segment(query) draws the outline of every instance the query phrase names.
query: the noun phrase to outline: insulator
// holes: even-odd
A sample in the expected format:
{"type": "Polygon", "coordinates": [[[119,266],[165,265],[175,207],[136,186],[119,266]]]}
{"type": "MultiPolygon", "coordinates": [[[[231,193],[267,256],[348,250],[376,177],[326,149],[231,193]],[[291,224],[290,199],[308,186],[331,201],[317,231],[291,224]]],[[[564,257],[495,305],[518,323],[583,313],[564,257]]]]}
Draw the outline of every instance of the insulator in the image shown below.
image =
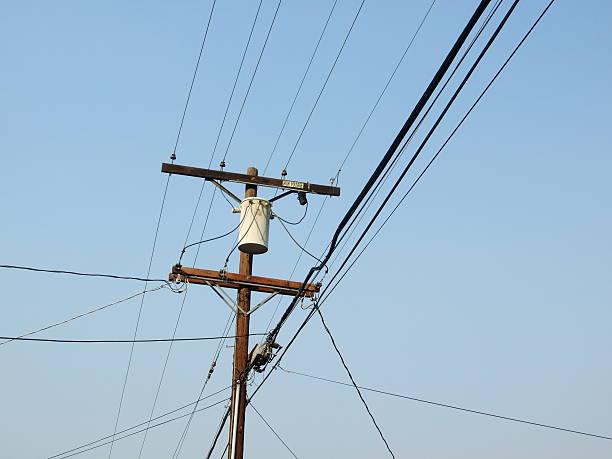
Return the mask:
{"type": "Polygon", "coordinates": [[[281,173],[282,178],[283,177],[287,176],[287,172],[286,169],[283,169],[281,173]]]}

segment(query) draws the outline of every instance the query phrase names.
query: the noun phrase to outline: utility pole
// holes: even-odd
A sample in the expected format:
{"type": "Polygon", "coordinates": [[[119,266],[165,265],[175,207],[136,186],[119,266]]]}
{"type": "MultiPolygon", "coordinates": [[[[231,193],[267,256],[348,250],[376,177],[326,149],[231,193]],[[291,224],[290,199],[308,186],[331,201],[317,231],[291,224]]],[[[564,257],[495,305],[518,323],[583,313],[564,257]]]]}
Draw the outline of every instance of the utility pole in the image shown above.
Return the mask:
{"type": "Polygon", "coordinates": [[[209,286],[222,301],[236,313],[236,332],[233,363],[231,403],[229,408],[230,422],[228,448],[228,459],[244,459],[245,414],[247,405],[246,384],[250,370],[263,372],[280,346],[270,340],[256,344],[249,353],[249,322],[251,314],[277,295],[297,296],[315,298],[322,285],[256,276],[252,275],[253,255],[267,252],[269,223],[272,216],[271,206],[273,202],[295,193],[301,206],[307,204],[306,193],[330,196],[340,196],[340,188],[284,179],[287,172],[283,171],[283,179],[258,176],[258,170],[254,167],[249,167],[246,174],[242,174],[163,163],[161,171],[165,173],[202,178],[210,182],[241,206],[234,211],[241,213],[239,240],[237,246],[240,251],[239,273],[226,272],[225,268],[219,271],[184,267],[177,263],[168,277],[171,282],[184,282],[209,286]],[[222,185],[222,181],[246,184],[244,198],[240,199],[222,185]],[[283,192],[267,200],[257,197],[257,185],[284,190],[283,192]],[[251,309],[251,292],[268,293],[267,297],[251,309]],[[225,288],[237,289],[237,298],[235,302],[224,292],[225,288]]]}
{"type": "MultiPolygon", "coordinates": [[[[230,420],[230,438],[228,450],[228,459],[242,459],[244,451],[244,430],[246,407],[246,381],[248,369],[249,351],[248,347],[249,341],[249,317],[251,294],[250,288],[245,286],[238,289],[237,300],[239,308],[236,317],[236,332],[234,356],[232,390],[230,420]]],[[[239,274],[246,276],[252,276],[253,253],[240,252],[239,274]]],[[[257,197],[257,185],[247,184],[245,188],[245,198],[257,197]]],[[[246,174],[254,177],[258,175],[258,170],[254,167],[249,167],[246,174]]]]}

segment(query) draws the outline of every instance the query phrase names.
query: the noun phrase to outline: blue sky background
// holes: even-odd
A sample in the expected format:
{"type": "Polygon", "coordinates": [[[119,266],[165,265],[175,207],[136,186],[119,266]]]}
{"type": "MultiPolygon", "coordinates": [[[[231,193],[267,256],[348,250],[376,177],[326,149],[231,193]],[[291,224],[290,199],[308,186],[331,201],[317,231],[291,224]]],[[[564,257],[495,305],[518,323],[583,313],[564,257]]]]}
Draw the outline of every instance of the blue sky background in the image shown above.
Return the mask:
{"type": "MultiPolygon", "coordinates": [[[[610,265],[612,258],[610,90],[611,5],[603,1],[574,2],[559,0],[419,185],[322,309],[358,383],[391,391],[605,435],[612,435],[612,327],[610,265]]],[[[2,263],[144,276],[166,177],[158,171],[170,155],[211,2],[53,2],[5,2],[0,25],[0,143],[4,156],[2,263]]],[[[44,458],[112,432],[130,345],[75,345],[14,342],[0,347],[2,410],[0,434],[3,458],[44,458]]],[[[367,1],[344,51],[288,169],[290,178],[325,184],[332,177],[430,2],[367,1]]],[[[366,397],[398,457],[447,458],[609,458],[612,450],[610,442],[462,413],[366,393],[366,397]]],[[[341,197],[327,202],[307,248],[321,254],[340,219],[387,148],[477,3],[439,0],[340,176],[341,197]]],[[[284,0],[226,160],[228,170],[242,172],[248,165],[263,168],[332,2],[284,0]]],[[[384,447],[353,390],[277,372],[253,401],[299,457],[385,457],[384,447]]],[[[177,152],[179,163],[206,168],[258,1],[218,2],[177,152]]],[[[2,271],[2,335],[17,335],[138,292],[139,282],[2,271]]],[[[279,175],[360,2],[340,0],[267,175],[279,175]]],[[[417,164],[420,171],[547,2],[523,1],[417,164]]],[[[183,245],[201,184],[197,178],[171,177],[151,276],[165,278],[183,245]]],[[[155,414],[195,400],[213,356],[215,341],[174,345],[155,414]]],[[[137,344],[119,425],[120,429],[148,419],[168,344],[137,344]]],[[[314,319],[282,362],[289,369],[342,380],[347,377],[319,323],[314,319]]],[[[140,300],[133,300],[48,332],[43,337],[128,339],[132,336],[140,300]]],[[[203,287],[194,286],[189,291],[176,336],[214,336],[222,332],[229,310],[203,287]]],[[[146,295],[138,337],[170,337],[183,298],[165,290],[146,295]]],[[[265,0],[213,167],[225,147],[277,2],[265,0]]],[[[300,251],[273,221],[269,254],[255,257],[256,274],[287,278],[300,251]]],[[[223,410],[223,404],[195,416],[181,457],[204,457],[223,410]]],[[[286,458],[289,454],[255,414],[248,412],[247,457],[286,458]]],[[[170,458],[184,425],[182,420],[151,430],[143,458],[170,458]]],[[[196,266],[218,270],[235,240],[228,238],[202,247],[196,266]]],[[[222,234],[238,222],[217,193],[205,235],[222,234]]],[[[231,348],[225,348],[206,394],[230,384],[231,348]]],[[[116,443],[113,458],[136,458],[143,437],[137,435],[116,443]]],[[[311,196],[309,217],[293,231],[304,241],[324,198],[311,196]]],[[[207,185],[189,241],[199,237],[213,191],[207,185]]],[[[278,303],[271,302],[254,315],[252,331],[263,332],[278,303]]],[[[302,210],[292,198],[274,206],[280,215],[297,220],[302,210]]],[[[284,346],[306,313],[298,309],[278,339],[284,346]]],[[[312,263],[305,256],[293,277],[300,280],[312,263]]],[[[81,457],[107,458],[106,446],[81,457]]],[[[238,269],[235,253],[229,269],[238,269]]]]}

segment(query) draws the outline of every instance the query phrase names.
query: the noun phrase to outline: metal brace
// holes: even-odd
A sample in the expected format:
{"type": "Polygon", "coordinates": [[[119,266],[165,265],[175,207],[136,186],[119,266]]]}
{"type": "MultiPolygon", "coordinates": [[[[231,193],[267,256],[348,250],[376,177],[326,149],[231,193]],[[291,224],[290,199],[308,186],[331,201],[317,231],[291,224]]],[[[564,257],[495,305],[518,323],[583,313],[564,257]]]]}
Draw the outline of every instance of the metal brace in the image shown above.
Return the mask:
{"type": "Polygon", "coordinates": [[[254,308],[247,312],[242,309],[233,298],[232,298],[221,288],[216,287],[215,285],[207,281],[206,283],[224,302],[233,312],[238,313],[238,311],[247,316],[248,316],[254,312],[280,293],[277,291],[273,292],[264,299],[257,304],[254,308]]]}

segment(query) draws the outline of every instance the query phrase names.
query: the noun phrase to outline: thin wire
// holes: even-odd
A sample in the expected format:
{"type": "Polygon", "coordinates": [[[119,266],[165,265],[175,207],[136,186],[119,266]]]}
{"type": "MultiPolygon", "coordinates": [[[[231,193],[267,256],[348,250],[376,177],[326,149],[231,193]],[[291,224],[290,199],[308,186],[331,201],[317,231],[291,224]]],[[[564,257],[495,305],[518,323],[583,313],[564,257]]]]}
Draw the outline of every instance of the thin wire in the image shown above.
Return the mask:
{"type": "Polygon", "coordinates": [[[244,62],[252,37],[255,26],[259,15],[263,0],[260,0],[249,34],[248,39],[243,52],[241,60],[233,85],[227,105],[225,111],[215,142],[212,155],[214,156],[217,149],[220,137],[224,127],[228,112],[232,102],[235,91],[242,69],[244,62]]]}
{"type": "Polygon", "coordinates": [[[291,454],[294,458],[298,459],[298,457],[291,449],[287,444],[280,436],[276,431],[251,402],[249,405],[273,433],[276,437],[285,447],[291,454]]]}
{"type": "MultiPolygon", "coordinates": [[[[212,397],[232,387],[231,386],[227,386],[207,396],[174,409],[157,416],[152,420],[157,420],[182,410],[196,404],[201,401],[212,397]]],[[[48,457],[47,459],[53,459],[87,447],[105,440],[112,437],[112,435],[108,435],[98,439],[79,446],[63,452],[48,457]]],[[[147,424],[148,421],[145,421],[138,424],[132,426],[121,431],[117,432],[117,434],[122,434],[141,426],[147,424]]]]}
{"type": "Polygon", "coordinates": [[[162,285],[158,287],[140,292],[127,297],[102,306],[93,309],[77,315],[56,323],[51,324],[33,331],[11,338],[6,338],[0,337],[0,339],[6,339],[6,341],[0,342],[0,346],[15,340],[24,340],[23,338],[70,322],[105,309],[110,307],[132,299],[144,294],[162,289],[166,285],[162,285]]]}
{"type": "MultiPolygon", "coordinates": [[[[140,430],[130,433],[118,438],[89,448],[66,455],[63,456],[59,459],[64,459],[78,455],[98,448],[106,445],[111,444],[115,441],[121,440],[143,432],[152,428],[158,427],[188,416],[188,413],[180,416],[175,417],[140,430]]],[[[225,402],[229,400],[229,398],[226,398],[205,407],[198,409],[198,412],[200,412],[218,405],[225,402]]]]}
{"type": "Polygon", "coordinates": [[[186,342],[193,341],[216,340],[225,340],[229,338],[234,338],[252,336],[264,336],[266,333],[250,333],[245,335],[239,335],[229,336],[225,335],[221,336],[201,337],[175,338],[153,339],[118,340],[106,339],[91,340],[75,339],[62,339],[40,338],[8,337],[0,336],[0,339],[6,339],[10,341],[16,340],[19,341],[40,342],[61,343],[110,343],[114,344],[121,343],[146,343],[169,342],[186,342]]]}
{"type": "Polygon", "coordinates": [[[292,225],[298,225],[306,218],[309,206],[309,205],[308,201],[305,205],[305,209],[303,214],[301,218],[296,222],[291,222],[281,217],[277,214],[275,212],[274,217],[275,217],[287,224],[292,225]]]}
{"type": "MultiPolygon", "coordinates": [[[[198,398],[201,398],[214,371],[222,349],[226,341],[222,339],[219,343],[210,366],[208,373],[200,390],[198,398]]],[[[178,458],[180,454],[190,428],[197,404],[196,404],[186,424],[173,454],[172,458],[178,458]]],[[[235,313],[231,313],[224,329],[224,336],[228,338],[229,331],[235,319],[236,315],[235,313]]]]}
{"type": "MultiPolygon", "coordinates": [[[[118,409],[114,429],[114,433],[110,443],[109,454],[109,459],[111,458],[115,439],[115,434],[117,430],[125,393],[134,351],[135,343],[133,342],[130,348],[128,363],[126,370],[118,409]]],[[[158,236],[162,216],[168,188],[171,175],[168,175],[165,186],[162,201],[155,231],[154,238],[148,265],[146,277],[149,278],[158,236]]],[[[145,295],[142,294],[133,336],[133,340],[135,340],[138,332],[144,301],[145,295]]],[[[145,282],[145,289],[146,291],[147,282],[145,282]]]]}
{"type": "Polygon", "coordinates": [[[368,405],[363,396],[359,387],[356,383],[355,380],[342,355],[329,328],[326,323],[318,306],[315,305],[314,309],[316,310],[321,320],[323,326],[330,339],[333,346],[340,359],[342,364],[346,371],[351,381],[353,386],[357,392],[360,399],[380,436],[392,458],[396,458],[391,448],[368,405]]]}
{"type": "MultiPolygon", "coordinates": [[[[206,459],[210,459],[211,456],[214,451],[217,442],[223,430],[223,428],[227,420],[230,413],[230,407],[228,407],[228,408],[225,412],[220,423],[216,434],[214,438],[208,453],[206,457],[206,459]]],[[[226,447],[227,449],[227,444],[226,447]]]]}
{"type": "Polygon", "coordinates": [[[382,90],[355,138],[346,155],[342,161],[335,177],[335,182],[337,182],[343,167],[350,156],[375,111],[395,76],[405,57],[412,46],[412,45],[429,15],[437,0],[433,0],[419,24],[417,28],[403,52],[395,67],[382,90]]]}
{"type": "Polygon", "coordinates": [[[213,1],[211,9],[208,19],[204,34],[199,52],[194,71],[184,108],[181,119],[175,143],[173,150],[173,155],[176,155],[176,153],[184,122],[189,104],[192,92],[198,71],[203,52],[207,37],[216,2],[216,0],[213,1]]]}
{"type": "Polygon", "coordinates": [[[179,259],[179,265],[186,250],[191,247],[223,238],[227,236],[228,236],[234,232],[240,227],[240,223],[227,232],[221,235],[206,239],[186,245],[182,250],[179,259]]]}
{"type": "MultiPolygon", "coordinates": [[[[565,428],[548,424],[539,423],[519,418],[515,418],[478,410],[471,409],[456,405],[452,405],[434,401],[396,393],[374,388],[359,386],[360,389],[380,394],[409,400],[417,402],[431,405],[490,417],[529,425],[567,432],[597,438],[608,440],[612,440],[612,437],[590,433],[588,432],[565,428]]],[[[280,369],[286,373],[298,375],[318,380],[345,386],[352,387],[352,384],[312,375],[284,369],[279,366],[280,369]]]]}
{"type": "Polygon", "coordinates": [[[272,30],[276,20],[278,12],[282,2],[282,0],[279,0],[272,20],[268,30],[260,53],[254,70],[251,77],[247,90],[244,97],[237,117],[228,142],[223,158],[224,161],[227,155],[243,112],[243,110],[250,92],[252,85],[258,69],[272,30]]]}
{"type": "Polygon", "coordinates": [[[293,147],[284,168],[286,170],[298,146],[305,131],[314,112],[323,93],[344,48],[348,40],[365,2],[365,0],[362,1],[354,17],[350,27],[336,56],[336,57],[327,75],[323,85],[319,92],[314,104],[298,137],[293,147]]]}
{"type": "Polygon", "coordinates": [[[310,256],[312,258],[320,263],[324,263],[321,259],[317,257],[307,250],[304,246],[299,243],[291,233],[285,224],[283,220],[279,218],[278,220],[285,231],[289,236],[290,238],[301,250],[303,252],[310,256]]]}
{"type": "MultiPolygon", "coordinates": [[[[148,277],[142,278],[144,277],[124,276],[111,274],[89,273],[80,272],[64,270],[51,269],[37,268],[25,266],[9,265],[1,264],[0,268],[22,270],[58,274],[64,274],[89,277],[96,277],[129,280],[134,280],[144,282],[168,282],[164,279],[153,279],[148,277]]],[[[164,196],[165,198],[165,191],[164,196]]]]}
{"type": "Polygon", "coordinates": [[[283,124],[274,144],[273,148],[267,160],[263,173],[265,175],[273,156],[277,149],[278,145],[297,100],[305,80],[308,74],[316,54],[336,6],[338,0],[335,0],[329,13],[312,54],[305,71],[302,77],[289,109],[285,117],[283,124]]]}

